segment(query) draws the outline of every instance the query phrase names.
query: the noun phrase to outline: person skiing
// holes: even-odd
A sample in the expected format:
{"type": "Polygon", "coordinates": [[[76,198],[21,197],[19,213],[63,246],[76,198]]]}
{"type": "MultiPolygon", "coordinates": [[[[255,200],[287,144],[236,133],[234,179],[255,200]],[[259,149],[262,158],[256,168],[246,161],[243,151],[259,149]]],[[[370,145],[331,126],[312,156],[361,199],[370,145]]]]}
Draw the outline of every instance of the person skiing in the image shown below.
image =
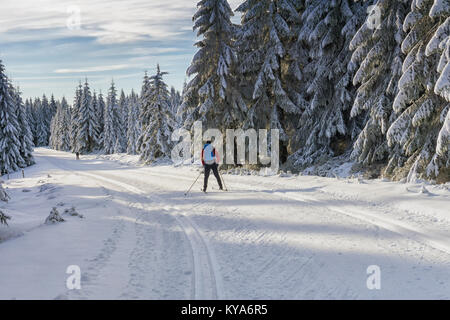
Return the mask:
{"type": "Polygon", "coordinates": [[[204,186],[202,192],[206,192],[210,171],[212,170],[215,177],[216,177],[220,190],[223,190],[222,183],[218,172],[218,168],[219,156],[215,149],[212,145],[209,139],[204,146],[202,150],[201,160],[204,167],[204,186]]]}

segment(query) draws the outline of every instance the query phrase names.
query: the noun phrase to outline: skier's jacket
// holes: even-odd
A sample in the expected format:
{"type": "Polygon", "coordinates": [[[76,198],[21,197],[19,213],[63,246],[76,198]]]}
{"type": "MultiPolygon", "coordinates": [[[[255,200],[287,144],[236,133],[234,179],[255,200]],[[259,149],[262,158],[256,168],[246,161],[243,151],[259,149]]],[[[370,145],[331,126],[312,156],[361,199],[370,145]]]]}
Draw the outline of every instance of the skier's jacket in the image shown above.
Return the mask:
{"type": "Polygon", "coordinates": [[[220,162],[219,161],[219,156],[212,144],[205,144],[202,150],[202,155],[201,157],[202,161],[202,165],[208,164],[209,165],[220,162]]]}

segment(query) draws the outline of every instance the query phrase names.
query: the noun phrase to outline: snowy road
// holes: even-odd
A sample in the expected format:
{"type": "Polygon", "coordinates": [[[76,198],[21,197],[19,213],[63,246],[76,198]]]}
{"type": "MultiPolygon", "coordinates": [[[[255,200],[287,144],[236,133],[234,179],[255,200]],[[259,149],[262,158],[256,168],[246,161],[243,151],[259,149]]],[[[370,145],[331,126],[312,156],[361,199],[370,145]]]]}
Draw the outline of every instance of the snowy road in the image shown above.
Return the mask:
{"type": "MultiPolygon", "coordinates": [[[[0,243],[0,298],[57,299],[392,299],[397,298],[450,299],[450,239],[449,192],[447,188],[429,187],[426,193],[417,185],[382,182],[363,182],[313,177],[268,177],[223,175],[230,192],[212,190],[206,195],[200,192],[200,181],[186,198],[183,194],[198,174],[193,168],[176,168],[168,166],[144,167],[123,164],[91,156],[77,162],[72,154],[40,148],[35,153],[38,164],[26,171],[27,179],[12,179],[6,184],[14,199],[3,207],[13,218],[9,232],[25,232],[22,236],[0,243]],[[58,205],[62,208],[74,206],[86,219],[68,217],[66,223],[50,226],[41,225],[51,208],[58,205]],[[67,290],[66,285],[66,267],[77,264],[81,270],[81,290],[67,290]],[[381,269],[381,290],[369,290],[366,283],[368,276],[366,270],[373,264],[381,269]]],[[[217,187],[214,177],[210,177],[210,187],[217,187]]]]}

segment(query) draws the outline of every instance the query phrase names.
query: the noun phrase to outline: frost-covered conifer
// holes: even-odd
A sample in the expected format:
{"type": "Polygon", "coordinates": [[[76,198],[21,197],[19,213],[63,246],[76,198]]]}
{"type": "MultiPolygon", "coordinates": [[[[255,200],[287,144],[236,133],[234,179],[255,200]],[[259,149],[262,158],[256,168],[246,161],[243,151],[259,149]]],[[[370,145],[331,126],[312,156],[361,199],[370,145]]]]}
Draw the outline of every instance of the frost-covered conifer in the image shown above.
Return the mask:
{"type": "Polygon", "coordinates": [[[117,120],[118,122],[118,136],[119,142],[118,149],[119,153],[125,152],[127,148],[128,114],[128,103],[127,99],[123,90],[121,90],[120,98],[118,104],[119,107],[117,120]]]}
{"type": "Polygon", "coordinates": [[[103,144],[104,150],[106,154],[111,154],[115,152],[117,143],[118,139],[117,135],[118,117],[119,109],[117,99],[117,92],[115,87],[114,82],[112,82],[107,99],[104,115],[104,123],[103,144]]]}
{"type": "Polygon", "coordinates": [[[289,0],[247,0],[236,9],[242,13],[240,26],[238,33],[238,45],[240,60],[240,65],[237,76],[242,80],[241,89],[248,102],[249,107],[246,122],[250,126],[258,128],[275,129],[280,129],[280,155],[283,162],[288,153],[287,149],[290,137],[295,133],[290,125],[294,119],[298,118],[302,110],[300,103],[297,101],[296,86],[299,80],[298,68],[293,65],[289,66],[294,58],[292,47],[297,37],[298,25],[300,21],[301,1],[289,0]]]}
{"type": "Polygon", "coordinates": [[[386,132],[396,118],[396,114],[392,108],[392,104],[398,91],[398,82],[401,75],[402,64],[405,57],[401,50],[401,44],[404,38],[403,21],[407,12],[409,1],[387,0],[376,0],[374,9],[380,14],[380,21],[372,21],[369,16],[353,38],[349,48],[354,52],[348,68],[357,70],[352,83],[358,87],[351,113],[352,118],[361,115],[366,116],[364,127],[353,146],[352,158],[368,166],[376,162],[389,160],[391,165],[399,165],[403,158],[394,155],[387,143],[386,132]]]}
{"type": "Polygon", "coordinates": [[[351,55],[349,45],[358,28],[366,17],[366,4],[346,0],[336,1],[307,0],[303,11],[297,46],[298,62],[297,79],[301,81],[301,89],[297,95],[296,103],[303,111],[296,128],[296,133],[290,144],[291,148],[297,151],[288,159],[298,166],[303,167],[330,156],[339,155],[351,147],[351,142],[358,132],[356,123],[349,116],[355,92],[352,82],[353,70],[347,68],[351,55]]]}
{"type": "Polygon", "coordinates": [[[99,128],[99,140],[98,145],[100,149],[103,149],[104,132],[105,122],[104,118],[104,114],[106,107],[104,98],[102,93],[100,90],[100,92],[97,99],[98,101],[98,105],[96,113],[97,113],[97,117],[99,128]]]}
{"type": "Polygon", "coordinates": [[[141,133],[141,129],[139,117],[140,113],[139,103],[139,99],[137,95],[132,91],[130,96],[128,100],[129,102],[128,126],[127,137],[128,142],[127,149],[127,154],[137,154],[138,146],[138,140],[141,133]]]}
{"type": "Polygon", "coordinates": [[[19,89],[14,90],[14,98],[16,106],[19,136],[20,145],[19,149],[21,157],[23,162],[18,164],[21,167],[26,167],[34,164],[35,163],[33,155],[32,156],[34,146],[33,142],[33,138],[30,126],[28,121],[28,117],[26,108],[21,97],[21,93],[19,89]]]}
{"type": "Polygon", "coordinates": [[[208,128],[217,128],[222,129],[240,126],[245,120],[246,105],[242,97],[238,82],[240,78],[236,77],[237,57],[234,38],[235,28],[230,19],[234,15],[226,0],[202,0],[197,5],[197,11],[193,17],[194,24],[193,28],[201,39],[195,44],[199,48],[187,71],[187,75],[193,77],[187,86],[183,98],[183,102],[178,112],[184,120],[184,126],[189,130],[195,121],[200,121],[208,128]]]}
{"type": "Polygon", "coordinates": [[[140,121],[142,124],[142,132],[139,138],[138,143],[142,161],[146,163],[151,163],[160,158],[169,157],[171,153],[171,136],[174,124],[170,107],[169,94],[167,86],[163,80],[163,76],[168,73],[161,72],[158,64],[156,74],[150,78],[150,90],[146,90],[145,95],[142,99],[143,104],[140,116],[140,121]]]}
{"type": "Polygon", "coordinates": [[[20,136],[19,125],[17,117],[17,107],[14,95],[15,94],[5,73],[5,68],[0,60],[0,175],[18,170],[20,164],[25,163],[20,153],[20,136]]]}
{"type": "Polygon", "coordinates": [[[98,143],[99,137],[99,133],[97,117],[95,107],[87,79],[82,92],[81,98],[81,102],[80,107],[78,111],[77,122],[77,139],[76,150],[82,154],[89,153],[96,149],[98,143]]]}
{"type": "MultiPolygon", "coordinates": [[[[399,90],[392,107],[399,115],[387,132],[388,143],[393,148],[397,145],[402,155],[407,159],[403,167],[409,170],[408,180],[413,181],[418,178],[438,176],[440,168],[445,166],[446,161],[438,161],[435,155],[439,133],[442,127],[443,119],[442,114],[447,107],[448,103],[444,98],[434,92],[439,76],[439,69],[440,55],[429,44],[435,35],[435,31],[439,28],[439,24],[448,16],[448,12],[440,19],[433,17],[435,8],[433,0],[412,0],[411,9],[404,21],[403,28],[407,34],[402,43],[402,51],[406,56],[402,68],[402,75],[398,84],[399,90]]],[[[400,177],[404,175],[403,170],[396,172],[395,177],[400,177]]]]}

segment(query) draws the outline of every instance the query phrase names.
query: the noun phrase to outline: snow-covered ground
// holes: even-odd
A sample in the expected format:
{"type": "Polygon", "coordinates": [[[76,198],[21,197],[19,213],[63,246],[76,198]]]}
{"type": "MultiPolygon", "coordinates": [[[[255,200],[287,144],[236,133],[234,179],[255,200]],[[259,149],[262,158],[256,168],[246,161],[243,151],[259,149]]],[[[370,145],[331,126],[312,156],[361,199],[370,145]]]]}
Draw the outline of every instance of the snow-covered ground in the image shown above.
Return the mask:
{"type": "Polygon", "coordinates": [[[0,209],[12,217],[8,226],[0,227],[0,299],[304,299],[450,299],[450,194],[448,185],[401,184],[387,181],[285,175],[266,177],[251,175],[223,175],[228,192],[219,192],[214,177],[210,176],[210,193],[200,193],[200,180],[186,198],[184,194],[199,173],[197,167],[176,167],[165,165],[146,167],[137,164],[137,157],[121,155],[107,156],[90,155],[77,162],[73,154],[38,148],[34,152],[38,164],[25,170],[25,180],[16,172],[5,184],[12,199],[8,204],[0,203],[0,209]],[[68,290],[66,286],[66,268],[75,264],[81,269],[81,290],[68,290]],[[380,267],[380,290],[369,290],[367,286],[367,268],[373,265],[380,267]],[[55,225],[42,224],[54,206],[66,221],[55,225]],[[74,206],[84,219],[63,214],[64,210],[74,206]]]}

